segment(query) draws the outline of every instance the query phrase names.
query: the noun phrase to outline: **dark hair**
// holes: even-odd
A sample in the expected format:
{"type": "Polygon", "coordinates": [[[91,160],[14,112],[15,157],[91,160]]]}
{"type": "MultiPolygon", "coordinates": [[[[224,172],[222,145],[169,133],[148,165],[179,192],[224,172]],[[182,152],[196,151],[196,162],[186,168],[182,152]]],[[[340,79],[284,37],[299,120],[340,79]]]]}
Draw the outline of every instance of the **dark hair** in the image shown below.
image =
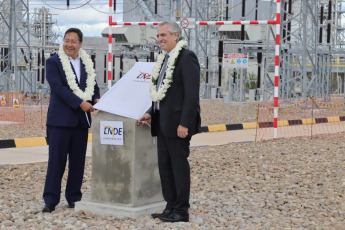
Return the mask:
{"type": "Polygon", "coordinates": [[[66,34],[72,32],[76,33],[78,35],[79,41],[80,42],[84,41],[83,40],[83,34],[80,29],[76,28],[70,28],[65,32],[64,37],[65,39],[66,34]]]}

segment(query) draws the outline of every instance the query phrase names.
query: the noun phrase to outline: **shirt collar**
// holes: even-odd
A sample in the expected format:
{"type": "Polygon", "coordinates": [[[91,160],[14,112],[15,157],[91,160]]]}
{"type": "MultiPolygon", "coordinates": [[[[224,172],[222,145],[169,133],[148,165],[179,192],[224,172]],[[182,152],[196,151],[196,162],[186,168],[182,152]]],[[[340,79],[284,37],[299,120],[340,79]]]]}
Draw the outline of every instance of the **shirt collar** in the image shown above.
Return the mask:
{"type": "Polygon", "coordinates": [[[80,59],[80,55],[78,54],[77,58],[74,60],[72,57],[68,56],[68,59],[71,61],[76,61],[80,59]]]}
{"type": "Polygon", "coordinates": [[[171,57],[175,49],[174,47],[168,54],[170,58],[171,57]]]}

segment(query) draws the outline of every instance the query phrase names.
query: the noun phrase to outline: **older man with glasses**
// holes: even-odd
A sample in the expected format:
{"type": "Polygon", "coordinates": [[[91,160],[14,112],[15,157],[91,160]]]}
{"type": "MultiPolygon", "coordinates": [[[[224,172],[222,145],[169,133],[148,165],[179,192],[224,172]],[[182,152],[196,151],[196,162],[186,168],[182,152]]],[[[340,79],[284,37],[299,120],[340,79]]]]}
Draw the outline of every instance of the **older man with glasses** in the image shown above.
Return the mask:
{"type": "Polygon", "coordinates": [[[68,158],[68,174],[65,195],[68,204],[68,208],[74,208],[76,202],[81,200],[82,196],[81,188],[83,178],[88,136],[88,130],[91,125],[91,117],[90,112],[94,111],[93,104],[97,103],[100,97],[99,92],[99,88],[96,82],[93,64],[89,56],[82,48],[83,36],[82,32],[76,28],[70,28],[65,32],[63,45],[62,43],[57,54],[46,60],[46,77],[51,90],[50,101],[47,117],[47,140],[49,147],[49,155],[48,166],[43,196],[45,204],[41,212],[51,212],[55,210],[56,205],[60,202],[61,184],[68,158]]]}

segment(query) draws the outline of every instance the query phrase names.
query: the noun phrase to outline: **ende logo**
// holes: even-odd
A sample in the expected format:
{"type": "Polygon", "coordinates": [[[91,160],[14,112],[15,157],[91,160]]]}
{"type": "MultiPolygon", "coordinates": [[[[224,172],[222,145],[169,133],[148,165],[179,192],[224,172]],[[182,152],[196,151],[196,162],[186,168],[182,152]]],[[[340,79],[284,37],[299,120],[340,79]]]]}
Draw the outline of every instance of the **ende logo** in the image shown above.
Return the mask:
{"type": "Polygon", "coordinates": [[[139,71],[141,72],[140,73],[136,78],[137,79],[133,81],[138,82],[146,82],[147,79],[148,81],[151,77],[152,76],[148,73],[139,71]]]}
{"type": "Polygon", "coordinates": [[[112,135],[114,137],[115,135],[120,136],[124,135],[123,134],[123,128],[118,128],[109,126],[103,125],[104,127],[104,134],[107,135],[112,135]]]}
{"type": "Polygon", "coordinates": [[[123,139],[124,135],[123,122],[119,121],[101,121],[100,126],[100,134],[101,144],[112,145],[123,145],[123,139]]]}

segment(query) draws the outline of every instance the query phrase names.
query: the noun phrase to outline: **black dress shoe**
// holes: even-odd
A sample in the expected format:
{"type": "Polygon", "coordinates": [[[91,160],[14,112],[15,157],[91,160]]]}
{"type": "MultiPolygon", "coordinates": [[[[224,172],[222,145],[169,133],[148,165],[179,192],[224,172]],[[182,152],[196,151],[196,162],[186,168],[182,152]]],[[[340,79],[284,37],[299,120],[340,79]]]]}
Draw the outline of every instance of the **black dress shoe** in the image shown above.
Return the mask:
{"type": "Polygon", "coordinates": [[[55,210],[55,206],[57,205],[46,204],[45,205],[42,210],[42,212],[49,212],[50,213],[55,210]]]}
{"type": "Polygon", "coordinates": [[[68,204],[68,208],[75,208],[75,202],[73,201],[69,201],[68,204]]]}
{"type": "Polygon", "coordinates": [[[172,212],[170,215],[158,217],[163,221],[166,222],[189,222],[189,215],[188,213],[172,212]]]}
{"type": "Polygon", "coordinates": [[[150,215],[154,218],[159,218],[163,216],[167,216],[172,213],[173,210],[171,209],[167,209],[167,208],[161,213],[154,213],[150,215]]]}

